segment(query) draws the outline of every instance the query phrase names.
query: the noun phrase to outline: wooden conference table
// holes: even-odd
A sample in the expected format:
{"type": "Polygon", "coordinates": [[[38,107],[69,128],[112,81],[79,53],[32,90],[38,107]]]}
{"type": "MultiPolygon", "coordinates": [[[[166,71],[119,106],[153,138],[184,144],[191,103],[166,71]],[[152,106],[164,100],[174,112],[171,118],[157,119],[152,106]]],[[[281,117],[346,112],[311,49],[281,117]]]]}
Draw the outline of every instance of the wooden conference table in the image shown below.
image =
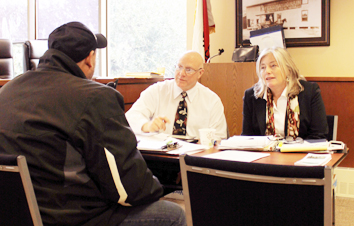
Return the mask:
{"type": "MultiPolygon", "coordinates": [[[[291,153],[271,152],[266,152],[270,154],[270,156],[253,161],[253,163],[273,164],[276,165],[294,165],[295,162],[303,158],[307,153],[291,153]]],[[[145,159],[158,162],[162,162],[179,164],[179,156],[175,155],[159,154],[144,153],[142,150],[142,154],[145,159]]],[[[334,167],[338,165],[345,157],[348,153],[334,153],[331,160],[325,165],[329,167],[334,167]]],[[[216,148],[211,149],[207,150],[197,153],[191,155],[193,156],[203,156],[209,154],[215,153],[221,151],[216,148]]]]}
{"type": "MultiPolygon", "coordinates": [[[[175,155],[159,154],[144,153],[142,150],[142,154],[148,166],[156,175],[161,181],[160,181],[166,188],[171,189],[167,191],[169,192],[175,190],[182,189],[180,182],[174,183],[174,178],[168,178],[166,181],[165,178],[171,176],[170,173],[179,172],[180,168],[179,156],[175,155]],[[158,172],[164,172],[163,175],[159,175],[158,172]]],[[[269,164],[276,165],[284,165],[293,166],[295,162],[303,158],[307,153],[287,153],[273,152],[269,152],[271,156],[269,156],[253,161],[253,163],[269,164]]],[[[347,153],[334,153],[331,160],[325,165],[333,170],[345,157],[346,157],[347,153]]],[[[221,151],[216,148],[212,148],[208,150],[193,154],[192,156],[203,156],[209,154],[215,153],[221,151]]]]}
{"type": "MultiPolygon", "coordinates": [[[[145,153],[142,150],[142,155],[146,161],[149,167],[154,171],[153,169],[164,170],[179,171],[180,167],[179,156],[177,155],[159,154],[145,153]]],[[[275,165],[283,165],[294,166],[295,162],[303,158],[308,153],[292,153],[270,152],[266,152],[271,155],[254,161],[252,163],[270,164],[275,165]]],[[[330,168],[334,168],[346,157],[347,153],[334,153],[331,160],[325,165],[330,168]]],[[[221,151],[216,148],[212,148],[198,153],[192,154],[192,156],[197,156],[201,157],[205,155],[215,153],[221,151]]],[[[164,184],[170,187],[175,187],[170,184],[164,184]]],[[[176,189],[181,188],[181,186],[177,186],[176,185],[176,189]]]]}

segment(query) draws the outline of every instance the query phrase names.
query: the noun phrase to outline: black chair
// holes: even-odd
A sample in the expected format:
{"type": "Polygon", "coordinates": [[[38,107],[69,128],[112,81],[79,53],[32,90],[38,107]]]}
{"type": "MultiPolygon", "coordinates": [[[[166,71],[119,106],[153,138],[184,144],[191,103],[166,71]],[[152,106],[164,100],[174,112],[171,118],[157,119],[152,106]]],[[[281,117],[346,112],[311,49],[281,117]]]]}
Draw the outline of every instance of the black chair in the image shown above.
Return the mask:
{"type": "Polygon", "coordinates": [[[205,226],[262,225],[285,225],[289,226],[302,225],[322,226],[332,225],[333,221],[332,178],[333,172],[331,167],[317,166],[310,167],[301,166],[238,162],[206,158],[195,156],[181,155],[180,162],[185,208],[188,226],[205,226]]]}
{"type": "Polygon", "coordinates": [[[25,42],[25,43],[27,47],[26,60],[26,64],[27,70],[35,70],[37,67],[39,62],[39,58],[43,56],[43,55],[48,49],[48,41],[45,39],[39,39],[37,40],[30,40],[25,42]]]}
{"type": "Polygon", "coordinates": [[[0,154],[0,206],[1,204],[0,213],[0,226],[43,226],[32,184],[25,157],[20,155],[10,155],[0,154]]]}
{"type": "Polygon", "coordinates": [[[14,73],[13,59],[12,48],[12,43],[10,40],[6,39],[0,39],[0,79],[10,79],[13,77],[14,73]]]}
{"type": "Polygon", "coordinates": [[[336,141],[337,137],[338,120],[338,115],[327,115],[327,122],[329,130],[327,137],[328,142],[329,141],[334,140],[332,141],[336,141]]]}

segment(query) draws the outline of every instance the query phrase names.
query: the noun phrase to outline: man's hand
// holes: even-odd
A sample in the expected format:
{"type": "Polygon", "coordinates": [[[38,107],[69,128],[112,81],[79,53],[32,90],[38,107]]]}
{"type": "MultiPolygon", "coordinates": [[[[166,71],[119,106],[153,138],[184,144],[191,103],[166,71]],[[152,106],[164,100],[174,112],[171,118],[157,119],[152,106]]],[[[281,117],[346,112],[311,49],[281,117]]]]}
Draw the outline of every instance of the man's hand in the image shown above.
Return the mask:
{"type": "Polygon", "coordinates": [[[142,126],[142,131],[145,132],[154,132],[165,131],[166,129],[166,123],[170,123],[170,120],[166,117],[160,117],[162,116],[155,118],[154,120],[146,123],[142,126]]]}

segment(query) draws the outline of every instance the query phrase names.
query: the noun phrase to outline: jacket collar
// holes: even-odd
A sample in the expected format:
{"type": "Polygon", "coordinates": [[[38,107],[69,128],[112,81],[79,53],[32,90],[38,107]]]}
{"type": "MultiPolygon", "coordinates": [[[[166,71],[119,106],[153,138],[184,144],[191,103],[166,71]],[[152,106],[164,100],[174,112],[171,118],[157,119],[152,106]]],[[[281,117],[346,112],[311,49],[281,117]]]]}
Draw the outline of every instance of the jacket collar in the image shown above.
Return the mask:
{"type": "Polygon", "coordinates": [[[54,71],[58,71],[71,74],[74,76],[85,79],[87,78],[80,68],[72,59],[62,52],[58,50],[54,49],[48,49],[40,59],[38,66],[38,71],[44,71],[49,70],[54,71]]]}
{"type": "Polygon", "coordinates": [[[266,100],[265,100],[262,98],[257,98],[256,101],[255,107],[256,115],[259,127],[261,134],[261,135],[265,135],[266,123],[266,118],[265,120],[266,112],[266,100]]]}

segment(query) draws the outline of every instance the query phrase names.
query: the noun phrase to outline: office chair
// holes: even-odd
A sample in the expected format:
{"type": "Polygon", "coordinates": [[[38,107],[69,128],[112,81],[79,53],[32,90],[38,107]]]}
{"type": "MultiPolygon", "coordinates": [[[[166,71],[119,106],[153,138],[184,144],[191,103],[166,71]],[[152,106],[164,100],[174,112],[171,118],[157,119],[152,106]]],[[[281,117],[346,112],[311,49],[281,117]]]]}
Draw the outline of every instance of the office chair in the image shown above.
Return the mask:
{"type": "Polygon", "coordinates": [[[332,141],[336,141],[337,137],[338,120],[338,115],[327,115],[327,122],[329,130],[327,137],[328,142],[329,141],[334,140],[332,141]]]}
{"type": "Polygon", "coordinates": [[[26,64],[27,70],[35,70],[37,67],[39,62],[39,58],[43,56],[43,55],[48,49],[48,41],[45,39],[39,39],[37,40],[30,40],[25,42],[25,43],[27,47],[26,60],[26,64]]]}
{"type": "Polygon", "coordinates": [[[6,39],[0,39],[0,79],[10,79],[13,77],[14,73],[13,59],[12,48],[12,43],[10,40],[6,39]]]}
{"type": "Polygon", "coordinates": [[[239,162],[205,158],[197,156],[181,155],[180,162],[185,208],[188,226],[267,225],[332,225],[331,221],[333,214],[331,194],[331,172],[323,166],[308,167],[304,166],[283,165],[239,162]]]}
{"type": "Polygon", "coordinates": [[[25,157],[20,155],[10,155],[0,154],[0,206],[1,204],[0,213],[0,226],[43,226],[32,184],[25,157]]]}

